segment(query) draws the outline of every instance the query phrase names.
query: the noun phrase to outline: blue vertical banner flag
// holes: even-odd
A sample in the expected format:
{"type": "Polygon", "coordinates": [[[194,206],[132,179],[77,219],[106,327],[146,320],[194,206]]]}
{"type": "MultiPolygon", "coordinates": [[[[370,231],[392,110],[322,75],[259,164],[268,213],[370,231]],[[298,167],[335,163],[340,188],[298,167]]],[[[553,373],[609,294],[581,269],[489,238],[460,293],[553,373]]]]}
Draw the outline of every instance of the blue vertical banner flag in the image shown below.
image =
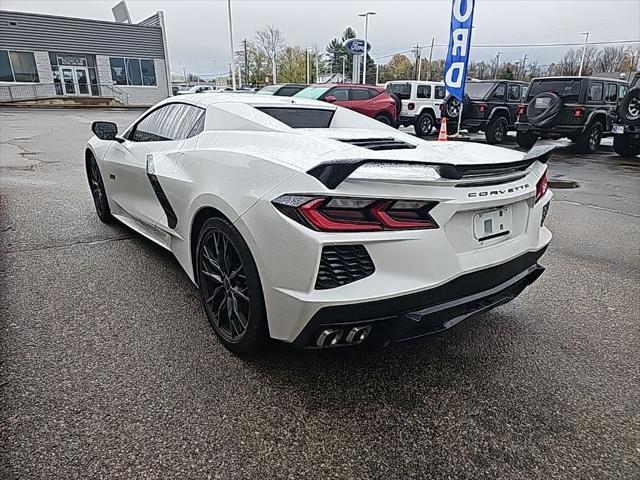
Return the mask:
{"type": "Polygon", "coordinates": [[[447,91],[460,101],[463,100],[466,78],[466,74],[470,50],[474,8],[475,0],[453,0],[450,34],[445,69],[444,79],[447,91]]]}

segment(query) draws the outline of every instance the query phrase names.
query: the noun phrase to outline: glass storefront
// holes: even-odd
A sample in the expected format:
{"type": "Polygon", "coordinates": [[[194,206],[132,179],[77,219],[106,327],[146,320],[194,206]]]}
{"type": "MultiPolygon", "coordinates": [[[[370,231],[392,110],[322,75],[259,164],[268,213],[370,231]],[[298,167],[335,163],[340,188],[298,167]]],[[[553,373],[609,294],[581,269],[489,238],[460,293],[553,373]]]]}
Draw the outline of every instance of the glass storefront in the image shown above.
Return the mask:
{"type": "Polygon", "coordinates": [[[49,52],[50,61],[57,95],[91,95],[95,96],[100,94],[100,87],[97,79],[96,68],[96,61],[94,55],[73,54],[56,52],[49,52]]]}

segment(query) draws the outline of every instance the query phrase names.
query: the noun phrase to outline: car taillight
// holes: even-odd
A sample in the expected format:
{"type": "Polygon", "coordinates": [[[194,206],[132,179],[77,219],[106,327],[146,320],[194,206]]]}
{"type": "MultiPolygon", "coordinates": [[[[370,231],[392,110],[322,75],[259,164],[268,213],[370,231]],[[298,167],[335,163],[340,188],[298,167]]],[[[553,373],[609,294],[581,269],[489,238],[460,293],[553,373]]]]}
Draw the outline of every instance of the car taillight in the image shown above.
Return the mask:
{"type": "Polygon", "coordinates": [[[516,109],[516,115],[524,115],[526,112],[527,107],[526,104],[519,104],[516,109]]]}
{"type": "Polygon", "coordinates": [[[407,106],[408,108],[408,110],[413,110],[415,107],[415,103],[411,102],[409,102],[407,106]]]}
{"type": "Polygon", "coordinates": [[[574,106],[573,109],[572,113],[573,117],[579,118],[583,116],[584,116],[586,110],[584,106],[574,106]]]}
{"type": "Polygon", "coordinates": [[[290,218],[303,225],[316,230],[326,232],[366,232],[387,230],[428,229],[439,228],[428,212],[438,203],[430,201],[396,200],[337,197],[321,197],[298,195],[283,195],[272,202],[277,209],[290,218]]]}
{"type": "Polygon", "coordinates": [[[485,103],[482,103],[478,105],[478,111],[481,113],[483,113],[487,111],[488,107],[489,106],[485,103]]]}
{"type": "Polygon", "coordinates": [[[544,173],[537,183],[536,188],[536,202],[542,198],[546,193],[548,189],[547,172],[546,174],[546,170],[544,173]]]}

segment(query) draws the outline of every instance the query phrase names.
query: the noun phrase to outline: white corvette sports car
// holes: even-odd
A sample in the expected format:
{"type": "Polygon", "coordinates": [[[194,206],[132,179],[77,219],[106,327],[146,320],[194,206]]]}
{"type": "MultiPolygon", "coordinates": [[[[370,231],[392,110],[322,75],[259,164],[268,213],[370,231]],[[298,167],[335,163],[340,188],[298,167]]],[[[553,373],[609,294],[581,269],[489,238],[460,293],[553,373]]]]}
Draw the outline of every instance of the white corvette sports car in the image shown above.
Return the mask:
{"type": "Polygon", "coordinates": [[[204,309],[215,332],[227,348],[239,354],[257,351],[271,337],[306,349],[398,341],[443,330],[476,313],[483,312],[514,298],[544,271],[537,262],[550,241],[552,233],[543,225],[552,194],[547,188],[546,163],[551,154],[551,147],[536,147],[525,154],[503,148],[459,142],[424,142],[350,110],[314,100],[235,94],[184,95],[161,102],[144,113],[120,136],[114,123],[96,121],[91,128],[96,135],[86,145],[86,169],[97,213],[104,222],[116,219],[172,252],[201,293],[204,309]]]}

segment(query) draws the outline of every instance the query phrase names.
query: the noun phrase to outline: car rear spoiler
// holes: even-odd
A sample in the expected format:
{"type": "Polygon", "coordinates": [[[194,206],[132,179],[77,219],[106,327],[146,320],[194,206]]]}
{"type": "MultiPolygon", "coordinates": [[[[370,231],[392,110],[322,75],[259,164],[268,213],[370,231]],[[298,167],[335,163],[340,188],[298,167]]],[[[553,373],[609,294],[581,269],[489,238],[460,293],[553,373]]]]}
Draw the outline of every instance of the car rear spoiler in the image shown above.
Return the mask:
{"type": "Polygon", "coordinates": [[[527,169],[535,160],[546,164],[556,146],[534,146],[524,155],[523,159],[516,162],[493,164],[465,165],[457,165],[441,163],[428,163],[416,161],[410,161],[383,159],[348,159],[323,162],[306,172],[317,179],[328,188],[333,190],[345,180],[356,170],[364,164],[386,164],[419,165],[434,167],[442,178],[457,180],[470,176],[489,175],[499,175],[527,169]]]}

